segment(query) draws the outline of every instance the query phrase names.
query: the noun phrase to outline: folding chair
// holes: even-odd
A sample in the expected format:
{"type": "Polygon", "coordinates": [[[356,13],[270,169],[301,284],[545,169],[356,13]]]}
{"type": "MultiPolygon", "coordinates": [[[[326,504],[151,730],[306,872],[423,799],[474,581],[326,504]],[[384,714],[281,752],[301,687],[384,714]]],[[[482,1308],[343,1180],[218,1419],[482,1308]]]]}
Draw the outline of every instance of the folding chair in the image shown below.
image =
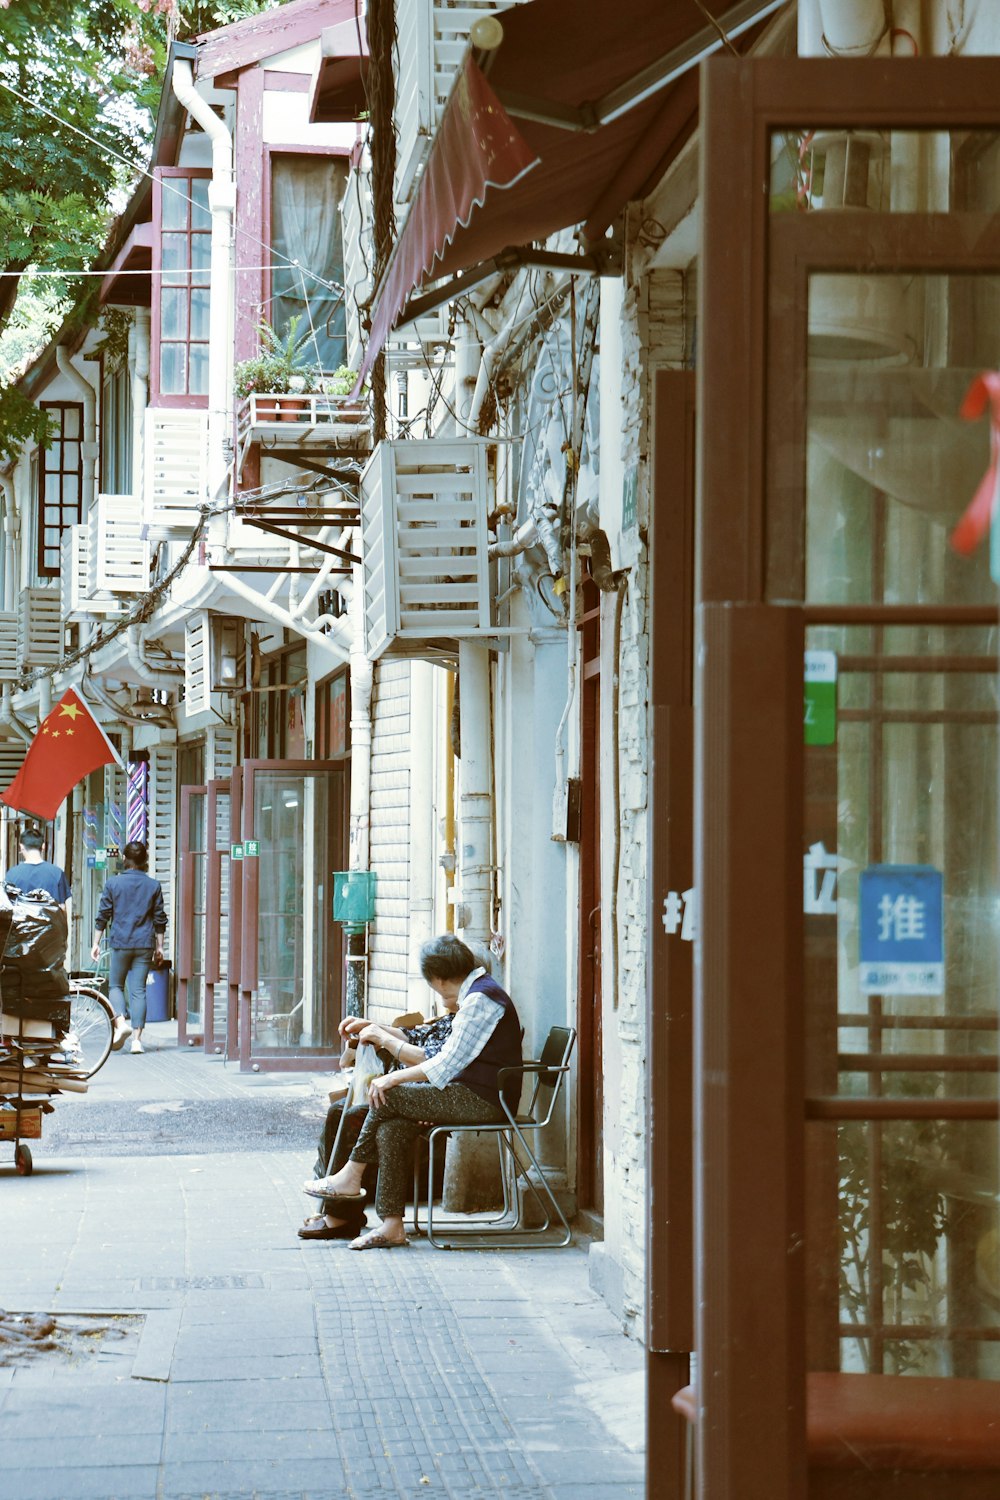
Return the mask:
{"type": "Polygon", "coordinates": [[[569,1060],[576,1038],[575,1028],[553,1027],[547,1036],[540,1059],[500,1070],[498,1080],[505,1119],[494,1124],[439,1124],[426,1133],[428,1152],[427,1230],[421,1229],[419,1217],[420,1198],[417,1179],[418,1162],[415,1152],[413,1230],[417,1234],[424,1233],[435,1249],[457,1248],[460,1244],[475,1248],[560,1248],[571,1243],[571,1230],[528,1139],[550,1124],[563,1081],[569,1073],[569,1060]],[[465,1133],[493,1134],[497,1137],[504,1197],[502,1213],[492,1218],[473,1221],[448,1219],[435,1236],[433,1201],[435,1150],[438,1137],[454,1136],[465,1133]],[[503,1091],[506,1081],[533,1077],[531,1096],[526,1111],[515,1113],[507,1104],[503,1091]],[[529,1227],[522,1222],[528,1193],[544,1219],[539,1227],[529,1227]],[[559,1239],[542,1240],[556,1219],[562,1228],[559,1239]],[[523,1199],[518,1190],[520,1179],[528,1191],[523,1199]],[[537,1181],[528,1173],[533,1168],[537,1181]]]}

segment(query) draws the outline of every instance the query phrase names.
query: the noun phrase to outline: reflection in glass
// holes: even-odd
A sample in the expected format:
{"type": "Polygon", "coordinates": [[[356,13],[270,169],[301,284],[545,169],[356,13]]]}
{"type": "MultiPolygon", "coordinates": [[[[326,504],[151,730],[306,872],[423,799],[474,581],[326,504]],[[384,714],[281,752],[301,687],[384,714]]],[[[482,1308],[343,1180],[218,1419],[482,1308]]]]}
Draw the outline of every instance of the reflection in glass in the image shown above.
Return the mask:
{"type": "Polygon", "coordinates": [[[337,1019],[327,996],[329,904],[326,849],[330,812],[327,778],[296,773],[258,772],[254,781],[254,827],[260,843],[258,885],[258,984],[253,1007],[253,1050],[297,1051],[332,1046],[337,1019]]]}

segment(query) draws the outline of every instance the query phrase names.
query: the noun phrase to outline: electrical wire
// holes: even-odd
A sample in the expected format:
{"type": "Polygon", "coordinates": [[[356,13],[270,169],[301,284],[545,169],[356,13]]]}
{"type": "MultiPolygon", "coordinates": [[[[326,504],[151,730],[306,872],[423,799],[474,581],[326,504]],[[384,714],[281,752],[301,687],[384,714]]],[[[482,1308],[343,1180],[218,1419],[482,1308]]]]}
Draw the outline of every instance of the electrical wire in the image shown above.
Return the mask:
{"type": "MultiPolygon", "coordinates": [[[[148,168],[138,167],[135,163],[90,133],[73,124],[14,87],[1,77],[0,88],[9,93],[30,108],[52,119],[58,124],[80,136],[106,155],[124,165],[132,172],[153,182],[160,182],[161,191],[170,191],[190,204],[197,206],[191,194],[174,186],[170,179],[159,178],[148,168]]],[[[287,268],[293,268],[309,276],[320,285],[329,290],[344,292],[345,288],[338,283],[332,282],[301,266],[300,262],[276,252],[259,237],[240,227],[237,232],[250,242],[259,246],[279,261],[287,268]]]]}

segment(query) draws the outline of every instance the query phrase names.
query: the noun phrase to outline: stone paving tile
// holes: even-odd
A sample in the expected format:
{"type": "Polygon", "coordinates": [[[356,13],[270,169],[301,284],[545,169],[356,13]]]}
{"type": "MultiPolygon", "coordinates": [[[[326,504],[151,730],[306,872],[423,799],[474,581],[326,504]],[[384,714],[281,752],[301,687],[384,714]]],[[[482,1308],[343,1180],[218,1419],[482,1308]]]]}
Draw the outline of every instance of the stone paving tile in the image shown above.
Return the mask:
{"type": "Polygon", "coordinates": [[[158,1500],[159,1469],[155,1466],[121,1468],[117,1467],[68,1469],[34,1468],[6,1475],[7,1482],[17,1485],[11,1493],[11,1500],[158,1500]]]}
{"type": "Polygon", "coordinates": [[[42,1451],[47,1468],[63,1470],[78,1468],[99,1468],[106,1471],[117,1466],[128,1467],[155,1465],[160,1461],[163,1439],[160,1431],[137,1433],[120,1428],[116,1420],[104,1436],[79,1433],[63,1442],[60,1438],[53,1439],[51,1429],[40,1428],[33,1436],[24,1424],[18,1437],[0,1436],[0,1474],[20,1473],[31,1467],[42,1451]]]}

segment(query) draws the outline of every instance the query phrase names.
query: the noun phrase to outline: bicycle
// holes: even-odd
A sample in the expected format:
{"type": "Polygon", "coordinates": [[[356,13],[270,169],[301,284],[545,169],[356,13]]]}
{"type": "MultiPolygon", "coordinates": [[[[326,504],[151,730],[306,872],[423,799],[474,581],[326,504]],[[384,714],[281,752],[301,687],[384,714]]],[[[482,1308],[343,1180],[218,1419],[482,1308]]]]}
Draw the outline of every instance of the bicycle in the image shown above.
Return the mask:
{"type": "Polygon", "coordinates": [[[97,990],[79,981],[70,980],[70,994],[71,1006],[69,1032],[63,1041],[72,1051],[82,1073],[88,1079],[94,1076],[102,1067],[111,1051],[114,1033],[114,1013],[108,1000],[97,990]]]}

